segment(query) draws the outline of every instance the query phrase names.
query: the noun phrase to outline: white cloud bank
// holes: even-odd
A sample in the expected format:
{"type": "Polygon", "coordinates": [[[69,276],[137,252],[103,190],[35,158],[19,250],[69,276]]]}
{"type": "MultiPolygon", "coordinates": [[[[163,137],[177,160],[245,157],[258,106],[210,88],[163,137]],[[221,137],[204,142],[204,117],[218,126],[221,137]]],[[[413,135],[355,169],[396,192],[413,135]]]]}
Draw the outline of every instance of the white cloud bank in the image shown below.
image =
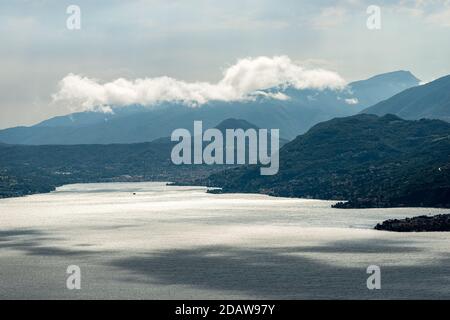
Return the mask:
{"type": "Polygon", "coordinates": [[[107,83],[101,83],[97,80],[70,73],[59,82],[59,91],[52,96],[54,101],[68,103],[73,106],[78,105],[81,110],[92,110],[104,105],[103,111],[107,111],[107,106],[124,106],[133,104],[150,105],[167,101],[176,101],[192,106],[199,106],[212,100],[229,101],[235,101],[251,99],[256,95],[261,95],[281,100],[285,100],[289,98],[281,92],[271,93],[260,91],[262,90],[275,87],[292,86],[298,89],[342,89],[345,85],[345,81],[337,73],[322,69],[306,69],[286,56],[263,57],[241,59],[223,72],[223,77],[219,82],[214,84],[206,82],[187,82],[168,77],[161,77],[130,80],[121,78],[107,83]]]}

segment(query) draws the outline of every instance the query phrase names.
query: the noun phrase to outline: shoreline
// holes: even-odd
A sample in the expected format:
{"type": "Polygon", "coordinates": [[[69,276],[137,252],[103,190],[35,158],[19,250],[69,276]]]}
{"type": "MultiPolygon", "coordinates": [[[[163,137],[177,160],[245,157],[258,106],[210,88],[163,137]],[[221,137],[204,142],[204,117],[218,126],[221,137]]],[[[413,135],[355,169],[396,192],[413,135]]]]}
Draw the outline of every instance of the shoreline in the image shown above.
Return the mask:
{"type": "Polygon", "coordinates": [[[403,206],[377,207],[348,207],[344,205],[348,203],[348,201],[329,199],[311,198],[307,198],[284,196],[269,193],[247,192],[236,192],[224,191],[219,187],[213,187],[205,185],[198,185],[181,183],[165,180],[143,180],[139,181],[133,180],[120,181],[119,179],[114,181],[105,181],[83,182],[66,183],[64,184],[56,185],[53,189],[46,192],[36,192],[15,196],[0,197],[0,201],[4,199],[20,198],[40,194],[49,194],[56,191],[57,188],[71,185],[84,184],[93,184],[110,183],[114,184],[119,183],[163,183],[169,187],[173,186],[186,187],[204,187],[206,193],[213,194],[233,194],[264,195],[275,198],[298,199],[309,200],[326,201],[335,202],[335,204],[330,207],[334,209],[392,209],[401,208],[424,209],[439,209],[446,210],[450,208],[442,207],[437,207],[403,206]],[[343,204],[343,206],[336,207],[341,204],[343,204]]]}
{"type": "MultiPolygon", "coordinates": [[[[418,209],[333,210],[330,202],[275,198],[262,195],[244,195],[240,194],[206,195],[203,188],[178,187],[168,188],[164,182],[134,183],[104,183],[74,184],[58,189],[55,193],[0,203],[3,216],[0,235],[5,248],[0,256],[5,281],[1,295],[8,297],[73,297],[73,292],[66,290],[64,274],[68,264],[79,265],[83,272],[81,298],[154,297],[215,297],[238,298],[243,296],[254,297],[291,298],[332,296],[344,298],[372,296],[365,286],[367,265],[376,264],[393,279],[379,293],[385,297],[434,297],[438,293],[422,289],[431,285],[435,288],[442,288],[446,296],[450,293],[440,277],[449,273],[445,256],[448,251],[449,233],[416,233],[402,234],[372,230],[376,223],[386,219],[420,215],[424,210],[418,209]],[[425,275],[417,281],[410,282],[411,276],[421,271],[425,275]],[[237,290],[229,291],[229,283],[233,284],[237,290]],[[425,261],[434,261],[431,266],[425,261]]],[[[433,214],[439,214],[441,210],[432,210],[433,214]]]]}

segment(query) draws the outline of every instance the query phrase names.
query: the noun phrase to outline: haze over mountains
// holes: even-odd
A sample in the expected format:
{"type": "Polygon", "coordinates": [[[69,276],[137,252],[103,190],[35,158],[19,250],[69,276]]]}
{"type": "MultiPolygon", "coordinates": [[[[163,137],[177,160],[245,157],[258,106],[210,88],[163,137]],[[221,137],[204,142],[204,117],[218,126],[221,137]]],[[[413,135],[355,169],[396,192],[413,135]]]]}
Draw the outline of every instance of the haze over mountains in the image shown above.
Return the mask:
{"type": "Polygon", "coordinates": [[[261,128],[279,128],[281,137],[290,140],[303,133],[317,123],[337,117],[353,115],[370,106],[404,90],[418,85],[420,81],[408,71],[397,71],[379,75],[365,80],[350,83],[344,90],[334,90],[330,89],[318,90],[309,89],[299,90],[292,87],[273,88],[255,93],[254,99],[237,102],[211,101],[199,107],[191,107],[178,103],[163,103],[150,107],[136,105],[123,107],[113,107],[113,113],[91,112],[83,112],[50,119],[31,127],[16,127],[0,131],[0,141],[9,144],[28,144],[32,145],[51,144],[96,144],[148,142],[161,137],[169,136],[174,129],[181,128],[192,129],[193,121],[202,119],[204,128],[209,128],[228,118],[236,118],[246,120],[261,128]],[[272,98],[276,94],[284,99],[272,98]]]}
{"type": "Polygon", "coordinates": [[[433,119],[440,119],[450,122],[450,75],[448,75],[426,84],[416,87],[411,88],[399,93],[388,99],[380,102],[362,111],[364,113],[374,114],[379,115],[394,114],[404,119],[408,119],[415,120],[424,118],[433,119]]]}

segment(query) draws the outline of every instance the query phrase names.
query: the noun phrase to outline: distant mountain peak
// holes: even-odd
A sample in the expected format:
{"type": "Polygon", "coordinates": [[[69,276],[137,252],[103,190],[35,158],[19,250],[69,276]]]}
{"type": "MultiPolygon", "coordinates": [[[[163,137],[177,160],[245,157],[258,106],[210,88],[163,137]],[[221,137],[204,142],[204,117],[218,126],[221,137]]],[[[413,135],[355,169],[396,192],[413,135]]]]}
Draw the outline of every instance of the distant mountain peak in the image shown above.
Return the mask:
{"type": "Polygon", "coordinates": [[[366,80],[377,80],[377,79],[386,81],[386,80],[399,82],[397,81],[410,81],[415,82],[418,84],[422,81],[412,74],[410,71],[404,70],[398,70],[396,71],[395,71],[379,74],[369,78],[369,79],[366,80]]]}
{"type": "Polygon", "coordinates": [[[219,129],[220,131],[224,131],[227,129],[241,129],[245,130],[250,129],[259,129],[257,126],[247,121],[242,119],[228,118],[219,123],[215,128],[219,129]]]}
{"type": "Polygon", "coordinates": [[[424,118],[433,119],[440,119],[450,122],[450,74],[425,84],[409,88],[401,92],[362,111],[364,113],[375,114],[381,116],[389,113],[394,114],[402,118],[410,120],[416,120],[424,118]]]}

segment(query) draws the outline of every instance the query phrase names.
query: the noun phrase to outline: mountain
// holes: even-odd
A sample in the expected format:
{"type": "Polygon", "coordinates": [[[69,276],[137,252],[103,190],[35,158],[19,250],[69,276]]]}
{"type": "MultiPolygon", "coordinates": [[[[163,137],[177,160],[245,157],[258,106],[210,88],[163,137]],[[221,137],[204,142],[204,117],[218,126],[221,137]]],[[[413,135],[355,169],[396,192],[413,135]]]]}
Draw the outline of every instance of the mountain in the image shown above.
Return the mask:
{"type": "MultiPolygon", "coordinates": [[[[176,166],[171,162],[171,152],[175,142],[170,141],[169,137],[164,137],[148,143],[126,144],[91,145],[47,145],[37,146],[0,144],[0,198],[52,191],[55,187],[65,184],[73,183],[111,181],[172,181],[177,180],[180,184],[185,180],[193,180],[227,168],[227,166],[187,165],[176,166]]],[[[238,119],[226,119],[215,127],[227,129],[242,129],[257,128],[254,124],[238,119]]]]}
{"type": "Polygon", "coordinates": [[[409,88],[417,86],[420,84],[420,80],[414,76],[410,71],[396,71],[378,75],[377,75],[366,80],[353,82],[349,86],[351,91],[355,92],[358,100],[358,105],[363,106],[371,106],[392,96],[409,88]]]}
{"type": "Polygon", "coordinates": [[[441,215],[429,216],[418,216],[410,218],[400,219],[392,219],[386,220],[381,223],[377,224],[374,229],[379,230],[391,231],[398,232],[446,232],[450,231],[450,214],[439,214],[441,215]]]}
{"type": "MultiPolygon", "coordinates": [[[[439,120],[408,121],[393,115],[380,116],[361,114],[349,117],[333,119],[316,125],[307,132],[282,147],[280,151],[280,172],[273,176],[261,176],[258,166],[236,166],[173,165],[170,159],[170,153],[174,144],[167,138],[148,143],[96,145],[54,145],[32,146],[0,144],[0,197],[16,196],[49,191],[60,185],[70,183],[109,181],[175,181],[182,184],[193,183],[223,188],[223,192],[256,192],[280,196],[343,200],[349,200],[336,206],[341,207],[433,206],[440,207],[450,207],[450,124],[439,120]]],[[[257,126],[243,120],[227,119],[215,127],[224,129],[253,128],[257,126]]]]}
{"type": "Polygon", "coordinates": [[[18,196],[35,193],[48,192],[52,190],[57,186],[70,183],[108,181],[113,178],[123,176],[122,180],[133,179],[154,179],[170,165],[170,145],[157,143],[145,143],[141,144],[113,145],[63,145],[30,146],[18,145],[0,145],[0,197],[18,196]]]}
{"type": "MultiPolygon", "coordinates": [[[[224,134],[224,136],[227,129],[241,129],[245,130],[252,129],[259,130],[260,128],[253,124],[245,120],[239,119],[230,118],[223,121],[214,128],[221,130],[220,131],[224,134]]],[[[282,146],[289,142],[290,141],[282,137],[279,137],[279,145],[282,146]]],[[[268,138],[270,141],[270,131],[268,134],[268,138]]]]}
{"type": "Polygon", "coordinates": [[[382,115],[390,113],[405,119],[415,120],[423,118],[434,119],[439,119],[450,122],[450,75],[422,85],[410,88],[392,97],[362,111],[364,113],[382,115]]]}
{"type": "Polygon", "coordinates": [[[169,136],[174,129],[181,128],[192,130],[193,121],[202,120],[204,129],[210,128],[224,119],[231,118],[242,119],[253,123],[260,128],[272,129],[279,128],[281,137],[290,140],[303,133],[315,124],[332,118],[352,115],[377,102],[418,83],[417,79],[408,72],[399,71],[376,76],[369,79],[351,83],[343,90],[299,90],[292,87],[267,89],[256,93],[251,100],[236,102],[211,101],[199,107],[190,107],[177,103],[164,103],[150,107],[137,106],[115,107],[110,113],[92,112],[77,113],[50,119],[31,127],[18,127],[0,130],[0,141],[7,143],[36,145],[49,144],[97,144],[120,143],[139,143],[151,141],[158,138],[169,136]],[[270,93],[282,94],[286,100],[278,100],[271,97],[270,93]]]}
{"type": "Polygon", "coordinates": [[[244,130],[253,129],[258,130],[259,128],[255,125],[245,120],[232,118],[228,118],[230,119],[226,119],[214,127],[219,130],[223,133],[225,133],[227,129],[237,129],[239,128],[244,130]]]}
{"type": "Polygon", "coordinates": [[[263,193],[278,196],[341,200],[348,200],[348,202],[339,204],[338,207],[380,207],[403,206],[425,206],[450,207],[450,124],[439,120],[407,121],[393,115],[380,116],[361,114],[349,117],[339,118],[318,124],[280,149],[280,169],[278,174],[273,176],[261,176],[259,166],[250,166],[240,167],[211,175],[208,179],[201,182],[210,186],[223,188],[223,192],[238,192],[263,193]]]}
{"type": "Polygon", "coordinates": [[[73,113],[66,116],[58,116],[41,122],[34,127],[83,127],[109,121],[117,118],[131,115],[140,113],[148,110],[142,106],[138,105],[131,105],[124,108],[117,108],[112,112],[89,111],[73,113]]]}

